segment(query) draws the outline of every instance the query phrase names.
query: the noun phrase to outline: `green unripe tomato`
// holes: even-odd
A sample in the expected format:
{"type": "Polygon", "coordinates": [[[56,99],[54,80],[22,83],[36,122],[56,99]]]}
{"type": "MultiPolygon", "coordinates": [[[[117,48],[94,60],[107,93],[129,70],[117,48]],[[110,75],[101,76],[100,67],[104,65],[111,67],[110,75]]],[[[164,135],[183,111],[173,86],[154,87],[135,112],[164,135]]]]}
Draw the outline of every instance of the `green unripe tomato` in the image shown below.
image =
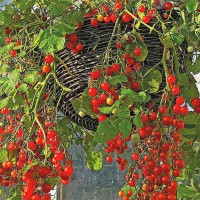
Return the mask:
{"type": "Polygon", "coordinates": [[[118,113],[118,109],[116,107],[112,112],[112,114],[116,115],[118,113]]]}
{"type": "Polygon", "coordinates": [[[140,140],[140,138],[139,134],[133,134],[131,137],[133,144],[137,144],[140,140]]]}
{"type": "Polygon", "coordinates": [[[140,113],[140,109],[136,108],[133,110],[135,115],[139,115],[140,113]]]}
{"type": "Polygon", "coordinates": [[[195,49],[191,46],[188,46],[187,51],[190,53],[192,53],[194,50],[195,49]]]}
{"type": "Polygon", "coordinates": [[[0,196],[2,196],[3,192],[2,188],[1,190],[0,188],[0,196]]]}
{"type": "Polygon", "coordinates": [[[79,116],[84,117],[86,113],[84,111],[80,111],[79,114],[79,116]]]}

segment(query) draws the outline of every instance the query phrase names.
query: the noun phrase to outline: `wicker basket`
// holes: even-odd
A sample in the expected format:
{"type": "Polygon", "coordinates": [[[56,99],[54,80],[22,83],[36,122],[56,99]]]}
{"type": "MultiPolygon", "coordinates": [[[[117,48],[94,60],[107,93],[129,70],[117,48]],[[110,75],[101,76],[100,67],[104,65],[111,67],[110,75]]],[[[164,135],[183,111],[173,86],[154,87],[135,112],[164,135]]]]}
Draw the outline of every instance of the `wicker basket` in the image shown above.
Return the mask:
{"type": "MultiPolygon", "coordinates": [[[[80,117],[75,111],[71,103],[73,99],[79,97],[84,91],[87,88],[88,84],[89,73],[101,63],[102,58],[102,54],[106,49],[112,33],[114,27],[114,23],[100,23],[100,26],[97,28],[92,28],[88,19],[84,23],[83,28],[77,33],[80,40],[85,42],[84,49],[82,53],[77,55],[72,53],[66,48],[56,53],[64,62],[71,71],[73,73],[73,77],[69,75],[65,68],[62,64],[58,64],[56,73],[59,80],[63,85],[73,90],[69,93],[64,93],[59,106],[59,110],[63,113],[74,122],[79,125],[84,127],[90,130],[96,130],[98,123],[97,119],[94,119],[89,116],[80,117]]],[[[142,65],[150,67],[155,65],[162,59],[163,49],[163,45],[160,40],[158,36],[155,32],[150,33],[149,29],[145,26],[141,25],[138,31],[144,38],[146,44],[149,52],[148,56],[142,65]]],[[[128,32],[132,30],[130,24],[121,23],[121,32],[128,32]]],[[[112,56],[114,57],[117,51],[114,38],[112,45],[112,56]]],[[[61,89],[58,89],[57,96],[59,97],[61,93],[61,89]]],[[[161,27],[156,26],[156,30],[161,30],[161,27]]],[[[152,27],[153,23],[148,24],[152,27]]],[[[160,73],[163,73],[162,69],[160,73]]]]}

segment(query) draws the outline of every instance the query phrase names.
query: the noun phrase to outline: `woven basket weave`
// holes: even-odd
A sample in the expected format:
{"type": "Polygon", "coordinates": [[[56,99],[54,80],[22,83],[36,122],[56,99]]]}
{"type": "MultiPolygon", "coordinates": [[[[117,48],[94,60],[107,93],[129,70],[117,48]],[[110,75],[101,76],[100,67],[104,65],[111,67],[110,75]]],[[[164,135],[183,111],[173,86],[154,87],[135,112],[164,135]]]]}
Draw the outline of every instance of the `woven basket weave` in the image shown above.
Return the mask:
{"type": "MultiPolygon", "coordinates": [[[[69,93],[64,93],[59,106],[59,110],[63,113],[74,122],[79,125],[87,129],[95,131],[98,125],[98,121],[90,116],[89,115],[81,117],[76,113],[72,105],[72,100],[76,98],[81,96],[84,91],[88,86],[89,73],[100,64],[103,57],[103,53],[106,49],[114,28],[115,23],[100,23],[100,26],[97,28],[92,28],[88,19],[84,23],[83,28],[77,33],[81,41],[84,41],[84,49],[81,54],[76,55],[66,48],[56,53],[64,62],[73,74],[73,77],[69,75],[65,68],[62,64],[58,64],[56,72],[58,78],[61,83],[73,91],[69,93]]],[[[158,36],[155,32],[150,33],[149,29],[143,25],[141,25],[138,31],[144,38],[146,44],[149,52],[147,57],[141,65],[150,67],[155,65],[162,59],[163,49],[163,45],[160,40],[158,36]]],[[[121,31],[125,33],[126,32],[132,31],[130,24],[121,23],[121,31]]],[[[116,41],[114,38],[111,45],[112,51],[112,57],[115,57],[117,51],[116,46],[116,41]]],[[[57,95],[59,97],[62,89],[58,88],[57,95]]],[[[156,27],[157,30],[161,30],[161,27],[157,26],[156,27]]],[[[153,26],[153,22],[148,25],[153,26]]],[[[162,75],[164,70],[161,70],[162,75]]]]}

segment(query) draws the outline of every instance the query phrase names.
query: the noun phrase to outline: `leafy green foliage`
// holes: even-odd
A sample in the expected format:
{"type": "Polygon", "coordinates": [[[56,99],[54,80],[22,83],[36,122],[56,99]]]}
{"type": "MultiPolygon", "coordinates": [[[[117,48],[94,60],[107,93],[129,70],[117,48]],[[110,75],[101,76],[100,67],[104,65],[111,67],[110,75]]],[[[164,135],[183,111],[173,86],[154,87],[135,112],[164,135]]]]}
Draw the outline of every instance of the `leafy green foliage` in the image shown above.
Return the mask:
{"type": "Polygon", "coordinates": [[[104,143],[112,139],[118,134],[119,130],[119,124],[121,121],[117,116],[113,116],[111,117],[106,120],[102,122],[98,125],[96,133],[94,138],[95,142],[100,143],[104,143]]]}
{"type": "Polygon", "coordinates": [[[62,49],[63,49],[65,43],[65,39],[63,35],[58,31],[55,31],[51,29],[46,29],[41,33],[40,38],[38,42],[38,47],[46,53],[53,53],[54,51],[58,51],[62,49]]]}
{"type": "Polygon", "coordinates": [[[127,80],[127,76],[123,75],[115,75],[117,76],[112,76],[114,77],[110,78],[109,83],[112,85],[116,85],[117,83],[121,83],[129,81],[127,80]]]}
{"type": "Polygon", "coordinates": [[[135,116],[133,122],[134,120],[134,125],[139,128],[143,127],[143,124],[141,118],[139,116],[135,116]]]}
{"type": "Polygon", "coordinates": [[[200,193],[195,189],[188,186],[184,184],[179,184],[178,187],[178,197],[181,198],[185,197],[188,198],[195,198],[200,197],[200,193]]]}
{"type": "Polygon", "coordinates": [[[2,148],[0,150],[0,162],[4,162],[7,161],[8,157],[8,153],[6,149],[2,148]]]}
{"type": "Polygon", "coordinates": [[[142,82],[142,88],[145,90],[150,91],[148,92],[153,93],[157,91],[158,91],[160,84],[162,81],[162,76],[159,70],[155,69],[150,70],[148,73],[147,72],[144,76],[142,82]]]}
{"type": "Polygon", "coordinates": [[[190,112],[184,117],[185,127],[181,132],[181,133],[184,137],[193,138],[200,138],[199,132],[200,124],[199,125],[200,120],[200,116],[198,114],[191,112],[190,112]]]}
{"type": "Polygon", "coordinates": [[[186,4],[187,11],[190,13],[192,13],[197,9],[198,5],[198,0],[188,0],[186,4]]]}
{"type": "Polygon", "coordinates": [[[122,134],[124,138],[125,136],[125,138],[129,136],[132,129],[132,122],[131,124],[130,120],[124,119],[124,120],[120,122],[119,126],[119,130],[122,134]]]}
{"type": "Polygon", "coordinates": [[[16,185],[10,189],[9,194],[7,200],[21,200],[21,189],[19,184],[16,185]]]}
{"type": "Polygon", "coordinates": [[[93,169],[93,170],[97,171],[102,169],[102,153],[99,151],[92,151],[88,153],[87,156],[86,160],[86,164],[89,169],[93,169]]]}

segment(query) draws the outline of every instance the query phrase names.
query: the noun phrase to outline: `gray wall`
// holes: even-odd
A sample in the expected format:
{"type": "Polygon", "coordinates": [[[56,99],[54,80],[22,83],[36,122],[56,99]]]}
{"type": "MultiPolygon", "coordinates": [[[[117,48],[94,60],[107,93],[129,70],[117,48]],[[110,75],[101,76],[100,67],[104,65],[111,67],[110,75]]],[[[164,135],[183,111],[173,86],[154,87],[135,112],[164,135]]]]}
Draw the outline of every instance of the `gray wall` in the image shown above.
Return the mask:
{"type": "MultiPolygon", "coordinates": [[[[62,200],[109,200],[113,199],[115,200],[122,199],[118,197],[118,193],[120,189],[125,183],[124,175],[125,173],[119,170],[116,164],[112,163],[113,164],[108,164],[104,162],[102,171],[96,171],[88,169],[85,165],[85,154],[81,147],[75,146],[71,153],[73,157],[75,170],[74,174],[71,179],[71,183],[68,185],[62,187],[62,200]]],[[[105,154],[103,158],[105,161],[105,154]]]]}

